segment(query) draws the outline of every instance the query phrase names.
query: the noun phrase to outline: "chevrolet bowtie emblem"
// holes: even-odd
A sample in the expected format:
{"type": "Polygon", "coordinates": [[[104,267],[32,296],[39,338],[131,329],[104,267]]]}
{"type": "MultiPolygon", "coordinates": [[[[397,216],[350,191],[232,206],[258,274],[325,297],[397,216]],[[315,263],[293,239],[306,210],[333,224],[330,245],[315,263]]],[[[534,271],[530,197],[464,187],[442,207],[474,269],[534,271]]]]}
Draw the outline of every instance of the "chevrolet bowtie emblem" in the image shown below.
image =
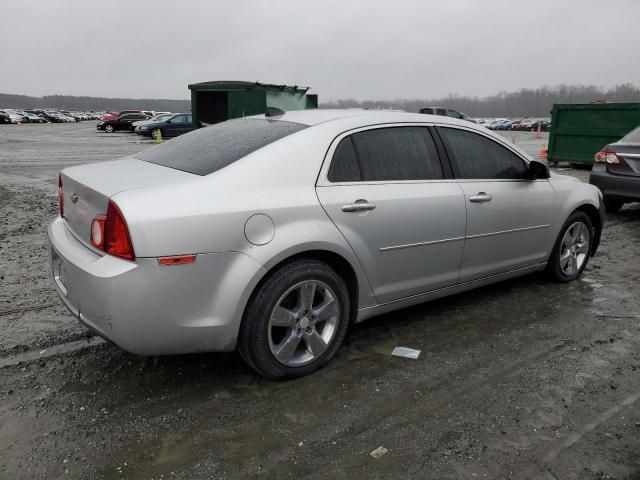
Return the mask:
{"type": "Polygon", "coordinates": [[[76,193],[72,193],[70,197],[72,202],[73,203],[77,203],[78,199],[78,195],[76,193]]]}

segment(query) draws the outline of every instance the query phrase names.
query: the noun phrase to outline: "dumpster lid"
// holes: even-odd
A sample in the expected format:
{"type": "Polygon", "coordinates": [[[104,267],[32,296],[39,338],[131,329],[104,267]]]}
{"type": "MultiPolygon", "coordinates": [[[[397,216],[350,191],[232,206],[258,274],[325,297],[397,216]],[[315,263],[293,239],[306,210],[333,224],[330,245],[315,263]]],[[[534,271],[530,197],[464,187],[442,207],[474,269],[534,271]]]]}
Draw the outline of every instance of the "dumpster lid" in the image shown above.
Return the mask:
{"type": "Polygon", "coordinates": [[[275,91],[285,91],[295,93],[306,93],[311,87],[301,87],[297,85],[291,86],[283,84],[271,84],[258,82],[238,81],[223,81],[210,81],[197,83],[188,85],[189,90],[239,90],[237,89],[246,90],[257,89],[275,91]]]}

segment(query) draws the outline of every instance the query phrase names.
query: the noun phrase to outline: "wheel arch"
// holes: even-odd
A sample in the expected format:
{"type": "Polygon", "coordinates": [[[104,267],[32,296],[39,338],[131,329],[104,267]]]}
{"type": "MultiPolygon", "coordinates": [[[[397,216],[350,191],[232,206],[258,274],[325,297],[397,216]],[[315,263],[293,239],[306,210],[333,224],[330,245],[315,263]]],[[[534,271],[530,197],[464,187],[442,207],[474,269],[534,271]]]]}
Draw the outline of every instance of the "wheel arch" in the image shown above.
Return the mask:
{"type": "Polygon", "coordinates": [[[594,227],[594,236],[593,241],[591,247],[591,255],[593,256],[596,252],[600,242],[603,225],[603,221],[599,209],[589,203],[585,203],[576,207],[572,213],[580,211],[585,213],[590,219],[594,227]]]}
{"type": "Polygon", "coordinates": [[[333,251],[324,249],[310,249],[293,253],[268,266],[265,272],[253,288],[243,308],[242,322],[244,322],[245,313],[254,296],[274,272],[286,265],[300,260],[311,259],[321,261],[330,266],[345,282],[348,292],[351,306],[350,317],[350,324],[356,321],[360,297],[361,281],[351,263],[343,256],[333,251]]]}

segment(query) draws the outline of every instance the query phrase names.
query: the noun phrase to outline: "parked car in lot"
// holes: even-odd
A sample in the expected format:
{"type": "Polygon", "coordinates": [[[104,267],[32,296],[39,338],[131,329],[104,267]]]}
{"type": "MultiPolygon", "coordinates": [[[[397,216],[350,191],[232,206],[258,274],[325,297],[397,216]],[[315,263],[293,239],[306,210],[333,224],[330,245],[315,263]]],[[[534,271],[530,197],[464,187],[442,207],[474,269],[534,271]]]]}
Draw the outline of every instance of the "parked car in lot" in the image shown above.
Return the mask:
{"type": "Polygon", "coordinates": [[[194,129],[192,122],[192,115],[189,113],[179,113],[177,114],[172,114],[163,119],[152,122],[146,123],[140,126],[136,127],[135,132],[140,135],[149,136],[156,138],[159,134],[165,137],[175,137],[191,131],[194,129]]]}
{"type": "Polygon", "coordinates": [[[105,121],[100,121],[96,126],[97,130],[102,130],[108,133],[120,130],[125,130],[130,131],[132,130],[131,126],[134,121],[144,120],[150,118],[146,115],[141,113],[130,113],[121,115],[114,119],[105,121]]]}
{"type": "Polygon", "coordinates": [[[34,113],[22,111],[19,111],[21,115],[26,118],[27,122],[32,123],[45,123],[49,120],[41,116],[34,113]]]}
{"type": "Polygon", "coordinates": [[[9,114],[5,112],[2,110],[0,110],[0,124],[8,124],[12,123],[9,114]]]}
{"type": "Polygon", "coordinates": [[[131,127],[135,131],[137,127],[148,124],[156,122],[160,122],[168,118],[174,114],[168,113],[160,113],[162,114],[157,114],[153,116],[143,120],[139,120],[132,123],[131,127]]]}
{"type": "Polygon", "coordinates": [[[9,123],[15,124],[27,122],[27,118],[17,113],[15,110],[7,108],[1,111],[9,118],[9,123]]]}
{"type": "Polygon", "coordinates": [[[602,192],[607,211],[616,212],[626,203],[640,201],[640,126],[629,133],[617,142],[607,145],[595,154],[595,163],[591,171],[589,183],[598,187],[602,192]]]}
{"type": "Polygon", "coordinates": [[[301,110],[268,117],[263,115],[232,120],[197,130],[124,159],[63,169],[59,177],[60,214],[48,228],[54,285],[65,305],[89,328],[128,351],[144,355],[237,350],[252,368],[270,378],[289,378],[308,374],[329,362],[346,336],[348,325],[382,313],[543,269],[558,283],[577,279],[598,247],[604,214],[599,189],[568,176],[551,174],[547,166],[530,158],[507,140],[475,124],[446,117],[395,112],[354,110],[301,110]]]}
{"type": "Polygon", "coordinates": [[[418,113],[423,114],[437,115],[442,116],[446,116],[450,117],[469,121],[473,123],[477,123],[474,119],[463,113],[459,112],[455,110],[442,107],[422,107],[418,113]]]}
{"type": "Polygon", "coordinates": [[[534,122],[526,128],[526,130],[531,131],[537,131],[539,127],[541,131],[547,131],[549,130],[550,122],[547,120],[537,120],[534,122]]]}
{"type": "Polygon", "coordinates": [[[515,120],[507,120],[497,124],[495,127],[495,130],[499,130],[503,131],[510,130],[512,125],[513,125],[518,122],[515,120]]]}
{"type": "Polygon", "coordinates": [[[534,121],[533,119],[522,119],[511,124],[511,130],[516,131],[524,131],[528,129],[534,121]]]}
{"type": "Polygon", "coordinates": [[[128,114],[143,114],[147,116],[151,116],[151,112],[144,112],[140,110],[124,110],[119,112],[105,112],[100,116],[99,120],[104,122],[105,121],[114,120],[123,115],[128,114]]]}
{"type": "Polygon", "coordinates": [[[498,125],[503,122],[508,121],[508,119],[502,118],[496,118],[498,119],[494,119],[487,124],[486,127],[492,130],[495,130],[497,125],[498,125]]]}

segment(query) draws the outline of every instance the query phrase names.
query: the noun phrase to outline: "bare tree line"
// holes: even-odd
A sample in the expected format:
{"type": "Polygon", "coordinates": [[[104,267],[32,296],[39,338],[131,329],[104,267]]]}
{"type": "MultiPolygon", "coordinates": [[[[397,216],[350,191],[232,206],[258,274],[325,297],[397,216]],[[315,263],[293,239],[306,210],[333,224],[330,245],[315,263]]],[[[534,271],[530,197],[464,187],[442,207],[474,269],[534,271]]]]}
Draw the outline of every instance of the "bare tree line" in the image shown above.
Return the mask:
{"type": "Polygon", "coordinates": [[[436,99],[423,99],[371,100],[359,101],[352,99],[348,99],[327,103],[322,103],[322,108],[389,108],[400,109],[410,112],[417,112],[421,107],[430,106],[442,106],[454,109],[476,117],[519,117],[523,116],[544,117],[549,116],[554,103],[587,103],[603,101],[610,102],[640,102],[640,89],[632,84],[622,84],[609,89],[605,89],[591,85],[569,85],[547,86],[535,89],[521,89],[515,92],[501,92],[495,95],[487,97],[471,97],[450,94],[448,97],[436,99]]]}
{"type": "MultiPolygon", "coordinates": [[[[461,111],[471,116],[486,117],[516,117],[525,116],[544,117],[549,116],[553,103],[589,103],[597,101],[620,102],[640,102],[640,89],[632,84],[623,84],[607,89],[592,85],[569,85],[547,86],[536,89],[521,89],[515,92],[503,92],[487,97],[472,97],[451,94],[447,97],[438,99],[417,99],[371,100],[359,101],[352,99],[345,99],[325,103],[321,102],[321,108],[394,108],[416,113],[423,106],[443,106],[461,111]]],[[[113,98],[53,95],[41,97],[35,97],[0,93],[0,108],[52,108],[70,110],[118,111],[126,109],[138,109],[175,112],[190,111],[190,100],[113,98]]]]}
{"type": "Polygon", "coordinates": [[[41,97],[36,97],[21,95],[4,94],[0,93],[0,108],[36,108],[55,109],[75,111],[119,111],[127,109],[179,112],[189,112],[191,108],[191,100],[151,99],[112,98],[81,96],[75,96],[53,95],[41,97]]]}

